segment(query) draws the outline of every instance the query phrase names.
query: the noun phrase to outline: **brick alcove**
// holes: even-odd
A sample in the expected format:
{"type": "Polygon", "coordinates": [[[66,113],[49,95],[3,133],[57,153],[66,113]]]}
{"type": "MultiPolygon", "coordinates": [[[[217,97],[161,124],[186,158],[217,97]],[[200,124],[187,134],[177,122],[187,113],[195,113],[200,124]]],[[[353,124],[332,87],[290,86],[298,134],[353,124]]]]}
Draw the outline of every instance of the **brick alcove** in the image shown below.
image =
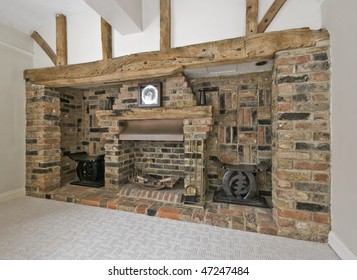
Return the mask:
{"type": "MultiPolygon", "coordinates": [[[[188,117],[185,123],[198,126],[205,122],[205,144],[201,149],[207,149],[207,157],[201,163],[205,168],[204,178],[209,190],[219,189],[222,172],[212,165],[211,159],[216,156],[224,156],[228,159],[231,153],[233,160],[242,160],[248,163],[261,158],[271,158],[272,170],[260,177],[262,187],[260,191],[271,193],[273,206],[272,210],[249,208],[237,205],[227,205],[215,203],[208,203],[205,209],[194,209],[161,205],[156,215],[192,221],[313,241],[326,242],[330,226],[330,66],[328,45],[279,52],[275,55],[273,72],[248,74],[228,77],[210,78],[210,80],[192,80],[189,85],[184,76],[171,77],[163,79],[163,108],[174,108],[195,107],[197,98],[192,91],[203,86],[213,89],[208,95],[208,100],[213,106],[213,120],[209,118],[198,119],[198,123],[188,117]],[[227,142],[227,132],[233,137],[227,142]],[[266,97],[269,103],[260,103],[266,97]],[[239,134],[234,138],[235,130],[239,134]],[[171,215],[163,215],[165,211],[171,215]]],[[[76,152],[84,142],[86,149],[93,154],[106,152],[106,189],[115,188],[121,182],[119,168],[110,164],[116,162],[118,141],[117,136],[120,130],[120,119],[114,119],[115,111],[135,109],[137,102],[137,86],[139,81],[124,82],[114,89],[88,89],[81,91],[82,96],[78,100],[84,114],[77,118],[74,124],[67,123],[66,129],[63,125],[63,100],[75,100],[78,89],[72,95],[69,89],[52,89],[39,85],[27,84],[26,179],[27,194],[32,196],[56,198],[56,190],[61,190],[61,176],[70,179],[73,167],[69,167],[62,155],[64,132],[73,129],[73,134],[80,133],[87,135],[71,146],[76,152]],[[116,98],[113,112],[100,111],[100,99],[108,93],[116,98]],[[84,119],[93,116],[87,120],[90,124],[86,132],[81,131],[84,119]],[[95,101],[98,105],[89,105],[95,101]],[[68,174],[62,171],[67,168],[68,174]],[[93,109],[94,113],[88,114],[93,109]]],[[[153,206],[133,206],[133,201],[125,201],[120,198],[111,199],[105,198],[98,206],[153,214],[153,206]]],[[[95,200],[74,198],[71,202],[78,202],[90,204],[95,200]]],[[[69,110],[75,110],[77,106],[67,106],[69,110]]],[[[186,128],[188,138],[190,130],[186,128]]],[[[68,197],[61,199],[69,201],[68,197]]]]}

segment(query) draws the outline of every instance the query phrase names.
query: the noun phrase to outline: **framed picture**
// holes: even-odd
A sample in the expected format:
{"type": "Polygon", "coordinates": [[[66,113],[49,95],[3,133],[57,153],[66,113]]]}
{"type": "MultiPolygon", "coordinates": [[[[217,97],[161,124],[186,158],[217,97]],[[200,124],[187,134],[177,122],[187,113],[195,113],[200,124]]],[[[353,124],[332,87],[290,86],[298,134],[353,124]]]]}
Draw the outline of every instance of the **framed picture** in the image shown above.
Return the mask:
{"type": "Polygon", "coordinates": [[[161,83],[153,83],[151,84],[142,84],[140,85],[140,89],[138,101],[138,107],[160,107],[161,105],[161,83]]]}

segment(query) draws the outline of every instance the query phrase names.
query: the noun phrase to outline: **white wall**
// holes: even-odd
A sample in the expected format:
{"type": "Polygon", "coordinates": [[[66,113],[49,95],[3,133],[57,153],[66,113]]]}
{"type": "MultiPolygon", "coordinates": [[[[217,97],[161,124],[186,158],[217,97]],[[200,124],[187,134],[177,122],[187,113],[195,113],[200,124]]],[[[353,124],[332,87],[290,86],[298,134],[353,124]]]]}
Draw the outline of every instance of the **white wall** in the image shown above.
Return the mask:
{"type": "MultiPolygon", "coordinates": [[[[323,24],[330,32],[331,38],[332,80],[332,231],[331,238],[336,251],[342,250],[339,246],[346,246],[357,257],[357,205],[356,201],[357,195],[357,122],[357,88],[356,83],[357,73],[356,69],[357,63],[356,48],[357,50],[357,20],[355,13],[357,10],[357,1],[353,0],[345,0],[342,6],[341,0],[326,0],[322,6],[323,24]]],[[[346,258],[348,258],[349,253],[345,251],[346,258]]]]}
{"type": "Polygon", "coordinates": [[[23,195],[25,190],[25,94],[25,82],[23,78],[23,70],[32,68],[33,54],[33,42],[29,35],[24,34],[0,23],[0,122],[0,127],[1,131],[0,142],[0,201],[19,194],[23,195]]]}
{"type": "MultiPolygon", "coordinates": [[[[245,32],[245,0],[172,0],[172,47],[176,47],[205,42],[243,36],[245,32]]],[[[94,61],[101,59],[100,17],[94,11],[74,16],[67,16],[68,40],[68,54],[69,64],[94,61]]],[[[143,0],[143,32],[124,36],[114,31],[113,36],[113,53],[114,57],[135,53],[159,50],[160,44],[159,0],[143,0]]],[[[268,28],[267,32],[292,28],[307,27],[318,30],[321,26],[320,0],[288,0],[284,6],[268,28]]],[[[37,31],[41,34],[55,51],[55,18],[37,31]]],[[[35,53],[34,64],[35,68],[54,66],[39,47],[35,43],[35,53]]],[[[260,1],[259,20],[262,18],[274,0],[260,1]]]]}

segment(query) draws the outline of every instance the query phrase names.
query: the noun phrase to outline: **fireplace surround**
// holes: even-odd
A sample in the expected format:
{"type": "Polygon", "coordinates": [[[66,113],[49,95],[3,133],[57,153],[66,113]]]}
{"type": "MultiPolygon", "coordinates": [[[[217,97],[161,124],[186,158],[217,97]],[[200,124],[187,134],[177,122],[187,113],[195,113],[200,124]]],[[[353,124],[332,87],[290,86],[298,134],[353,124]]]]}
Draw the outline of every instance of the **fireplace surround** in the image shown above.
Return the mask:
{"type": "MultiPolygon", "coordinates": [[[[47,197],[62,186],[75,175],[75,166],[63,157],[63,152],[86,152],[93,156],[105,153],[105,189],[120,192],[119,188],[127,179],[130,173],[125,162],[121,164],[120,157],[130,159],[131,141],[120,140],[119,136],[127,120],[141,114],[150,114],[145,119],[165,119],[180,111],[187,111],[188,116],[183,117],[184,149],[184,164],[187,168],[190,161],[189,140],[198,140],[201,158],[198,162],[203,182],[199,192],[205,189],[215,191],[220,189],[223,172],[212,163],[218,157],[226,163],[254,164],[263,159],[271,161],[271,169],[256,176],[260,194],[272,197],[272,210],[263,212],[274,220],[276,230],[272,234],[300,239],[325,242],[330,228],[330,68],[328,44],[319,46],[279,52],[275,54],[273,70],[268,72],[193,79],[189,80],[182,75],[162,78],[163,92],[161,108],[137,108],[138,83],[153,81],[140,80],[124,82],[117,85],[86,89],[54,88],[27,83],[26,180],[27,195],[47,197]],[[206,101],[208,106],[196,106],[200,88],[206,88],[206,101]],[[102,110],[106,97],[116,97],[112,110],[102,110]],[[205,114],[191,115],[203,110],[205,114]]],[[[231,216],[237,218],[243,215],[244,230],[259,230],[248,225],[258,216],[241,214],[241,208],[210,203],[203,210],[208,215],[223,215],[228,208],[231,216]],[[215,212],[218,206],[220,213],[215,212]]],[[[228,224],[233,225],[236,219],[231,218],[228,224]]],[[[191,220],[196,221],[194,213],[192,209],[191,220]]]]}

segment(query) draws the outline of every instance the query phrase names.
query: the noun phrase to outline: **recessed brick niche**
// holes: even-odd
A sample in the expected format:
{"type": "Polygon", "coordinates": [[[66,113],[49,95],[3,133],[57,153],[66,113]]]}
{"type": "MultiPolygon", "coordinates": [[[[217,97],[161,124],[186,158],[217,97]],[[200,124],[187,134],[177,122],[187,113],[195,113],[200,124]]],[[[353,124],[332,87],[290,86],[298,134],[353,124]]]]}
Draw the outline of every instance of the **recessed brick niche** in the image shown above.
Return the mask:
{"type": "MultiPolygon", "coordinates": [[[[190,165],[190,153],[189,140],[197,140],[199,158],[197,162],[199,193],[221,189],[224,171],[215,164],[216,157],[230,164],[256,164],[263,160],[271,163],[272,168],[257,174],[259,194],[272,197],[272,209],[255,210],[255,217],[242,211],[242,207],[213,203],[207,194],[206,209],[194,210],[187,204],[183,220],[202,221],[208,217],[220,215],[220,222],[211,224],[313,241],[326,242],[330,227],[330,66],[328,45],[280,52],[275,54],[273,71],[194,79],[190,80],[182,75],[161,78],[154,81],[143,80],[124,82],[110,86],[81,89],[59,88],[48,88],[41,85],[27,84],[26,179],[27,195],[46,198],[76,178],[75,169],[76,164],[63,154],[67,152],[86,152],[91,155],[105,154],[105,189],[120,193],[134,169],[139,168],[150,174],[174,174],[182,177],[187,185],[187,172],[190,165]],[[157,112],[157,118],[170,117],[170,110],[205,111],[202,115],[187,115],[183,118],[184,142],[140,141],[123,141],[118,138],[129,115],[135,115],[138,110],[148,110],[152,119],[157,112]],[[137,108],[139,83],[162,82],[162,107],[153,109],[137,108]],[[258,220],[263,216],[272,218],[274,230],[263,230],[258,220]],[[207,106],[197,106],[198,88],[206,88],[207,106]],[[114,110],[104,110],[109,97],[115,97],[114,110]],[[225,220],[224,214],[229,212],[231,216],[225,220]]],[[[127,210],[122,207],[126,202],[117,199],[115,208],[127,210]]],[[[177,210],[184,208],[175,200],[177,210]]],[[[170,210],[172,215],[178,218],[176,210],[170,210]]],[[[105,206],[113,209],[109,201],[105,206]]]]}

